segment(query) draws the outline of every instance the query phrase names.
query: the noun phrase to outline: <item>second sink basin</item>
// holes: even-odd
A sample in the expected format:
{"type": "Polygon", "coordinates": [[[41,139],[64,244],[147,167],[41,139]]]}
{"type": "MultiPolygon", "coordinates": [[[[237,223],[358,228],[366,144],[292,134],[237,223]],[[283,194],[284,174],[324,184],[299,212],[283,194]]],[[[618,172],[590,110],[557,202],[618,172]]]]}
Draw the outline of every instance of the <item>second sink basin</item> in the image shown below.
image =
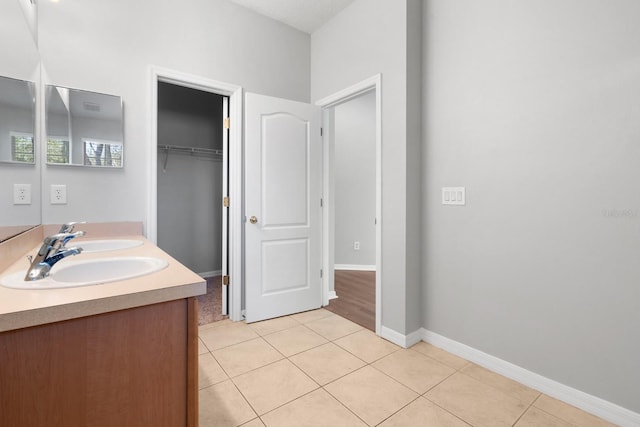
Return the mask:
{"type": "Polygon", "coordinates": [[[93,285],[124,280],[142,276],[156,272],[167,267],[169,262],[158,258],[148,257],[111,257],[80,261],[62,261],[53,267],[49,276],[41,280],[33,281],[24,281],[25,272],[18,272],[0,278],[0,284],[6,287],[20,289],[53,289],[93,285]]]}
{"type": "Polygon", "coordinates": [[[77,246],[82,248],[84,253],[91,253],[127,249],[142,246],[144,242],[140,240],[128,239],[110,239],[108,240],[85,240],[71,241],[67,246],[77,246]]]}

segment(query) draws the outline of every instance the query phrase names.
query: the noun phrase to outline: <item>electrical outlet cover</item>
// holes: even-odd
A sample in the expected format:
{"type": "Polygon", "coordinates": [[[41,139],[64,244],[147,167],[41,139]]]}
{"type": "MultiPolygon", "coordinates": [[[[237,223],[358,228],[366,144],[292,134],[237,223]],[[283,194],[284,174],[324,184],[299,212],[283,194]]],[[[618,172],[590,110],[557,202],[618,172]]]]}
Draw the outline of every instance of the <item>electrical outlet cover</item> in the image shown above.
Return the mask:
{"type": "Polygon", "coordinates": [[[14,196],[13,205],[31,205],[31,184],[14,184],[14,196]]]}
{"type": "Polygon", "coordinates": [[[66,185],[51,185],[51,195],[50,199],[51,204],[67,204],[67,196],[66,185]]]}

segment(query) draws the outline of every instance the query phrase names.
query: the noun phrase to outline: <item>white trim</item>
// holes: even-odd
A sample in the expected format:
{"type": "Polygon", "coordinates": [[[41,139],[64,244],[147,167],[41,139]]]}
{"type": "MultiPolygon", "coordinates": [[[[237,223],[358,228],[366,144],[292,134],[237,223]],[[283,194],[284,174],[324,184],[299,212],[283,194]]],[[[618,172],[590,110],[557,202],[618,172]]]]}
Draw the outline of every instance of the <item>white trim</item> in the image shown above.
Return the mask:
{"type": "Polygon", "coordinates": [[[230,97],[230,111],[231,129],[229,143],[230,175],[229,173],[230,187],[229,196],[231,200],[231,205],[229,209],[229,274],[234,285],[230,287],[229,317],[233,322],[242,320],[241,310],[243,277],[242,270],[242,224],[243,206],[242,183],[243,170],[242,153],[242,129],[243,89],[239,86],[152,65],[149,69],[149,97],[150,101],[149,110],[149,172],[147,225],[146,234],[148,239],[153,243],[157,243],[157,105],[158,98],[157,89],[159,81],[170,83],[199,90],[206,91],[230,97]]]}
{"type": "Polygon", "coordinates": [[[337,299],[338,297],[335,291],[330,291],[332,292],[328,292],[328,300],[337,299]]]}
{"type": "MultiPolygon", "coordinates": [[[[376,299],[375,330],[376,334],[382,336],[382,226],[383,222],[382,213],[382,92],[382,77],[380,73],[317,101],[316,105],[320,106],[325,111],[369,91],[375,91],[376,97],[376,272],[376,299]]],[[[323,230],[323,268],[327,273],[323,279],[323,295],[329,295],[329,278],[334,267],[329,262],[330,257],[326,252],[335,250],[328,243],[332,241],[329,228],[325,226],[323,230]]],[[[323,165],[324,171],[324,192],[323,197],[326,204],[323,210],[323,224],[327,224],[327,218],[332,207],[330,204],[331,196],[327,177],[329,173],[329,150],[325,143],[323,165]]],[[[331,131],[327,130],[324,135],[328,135],[331,131]]]]}
{"type": "Polygon", "coordinates": [[[627,409],[598,397],[591,395],[535,373],[506,361],[433,332],[422,328],[421,333],[423,340],[431,344],[520,383],[616,424],[623,426],[640,426],[640,414],[627,409]]]}
{"type": "Polygon", "coordinates": [[[197,273],[200,277],[204,279],[208,278],[215,277],[222,275],[222,270],[212,270],[214,271],[210,271],[197,273]]]}
{"type": "Polygon", "coordinates": [[[374,265],[367,265],[345,264],[335,264],[334,267],[335,270],[341,270],[362,271],[376,271],[376,266],[374,265]]]}
{"type": "Polygon", "coordinates": [[[386,327],[382,325],[380,336],[385,339],[391,342],[404,348],[410,347],[422,340],[422,330],[420,329],[413,332],[408,335],[404,335],[396,331],[386,327]]]}

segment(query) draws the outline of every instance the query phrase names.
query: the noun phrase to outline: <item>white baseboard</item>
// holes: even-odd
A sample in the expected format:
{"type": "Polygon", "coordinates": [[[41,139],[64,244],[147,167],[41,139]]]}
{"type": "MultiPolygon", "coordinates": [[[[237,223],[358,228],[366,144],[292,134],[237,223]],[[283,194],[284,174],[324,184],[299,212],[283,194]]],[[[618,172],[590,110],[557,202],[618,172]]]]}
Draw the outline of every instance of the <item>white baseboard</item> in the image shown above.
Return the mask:
{"type": "Polygon", "coordinates": [[[200,277],[205,278],[215,277],[218,276],[222,275],[222,270],[215,270],[213,271],[212,271],[197,273],[200,277]]]}
{"type": "Polygon", "coordinates": [[[328,294],[328,300],[337,299],[338,297],[335,291],[330,291],[328,294]]]}
{"type": "Polygon", "coordinates": [[[344,264],[335,264],[334,266],[334,270],[342,270],[363,271],[376,271],[376,266],[374,265],[366,265],[344,264]]]}
{"type": "MultiPolygon", "coordinates": [[[[634,412],[610,402],[560,383],[478,350],[430,331],[423,328],[419,332],[424,341],[486,368],[530,387],[557,399],[565,402],[618,425],[625,427],[640,426],[640,414],[634,412]]],[[[390,331],[396,335],[403,336],[394,331],[390,331]]],[[[386,338],[399,345],[396,341],[386,338]]]]}
{"type": "Polygon", "coordinates": [[[404,348],[408,348],[422,340],[422,330],[417,330],[407,335],[404,335],[384,326],[381,326],[380,335],[383,338],[391,342],[404,348]]]}

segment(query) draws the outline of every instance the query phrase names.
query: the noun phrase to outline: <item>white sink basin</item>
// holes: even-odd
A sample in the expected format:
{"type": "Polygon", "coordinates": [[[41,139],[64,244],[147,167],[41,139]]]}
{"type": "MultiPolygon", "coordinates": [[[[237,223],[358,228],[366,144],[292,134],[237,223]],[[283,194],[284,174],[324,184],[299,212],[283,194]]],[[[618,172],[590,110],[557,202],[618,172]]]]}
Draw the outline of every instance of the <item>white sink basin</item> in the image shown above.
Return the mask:
{"type": "Polygon", "coordinates": [[[53,267],[49,276],[41,280],[33,281],[23,281],[26,271],[14,273],[0,278],[0,285],[11,288],[22,289],[51,289],[86,286],[124,280],[146,275],[162,270],[168,266],[168,262],[159,258],[147,257],[111,257],[80,261],[61,261],[53,267]]]}
{"type": "Polygon", "coordinates": [[[91,253],[127,249],[142,246],[144,242],[140,240],[126,239],[113,239],[109,240],[86,240],[70,241],[68,246],[75,246],[83,248],[83,253],[91,253]]]}

